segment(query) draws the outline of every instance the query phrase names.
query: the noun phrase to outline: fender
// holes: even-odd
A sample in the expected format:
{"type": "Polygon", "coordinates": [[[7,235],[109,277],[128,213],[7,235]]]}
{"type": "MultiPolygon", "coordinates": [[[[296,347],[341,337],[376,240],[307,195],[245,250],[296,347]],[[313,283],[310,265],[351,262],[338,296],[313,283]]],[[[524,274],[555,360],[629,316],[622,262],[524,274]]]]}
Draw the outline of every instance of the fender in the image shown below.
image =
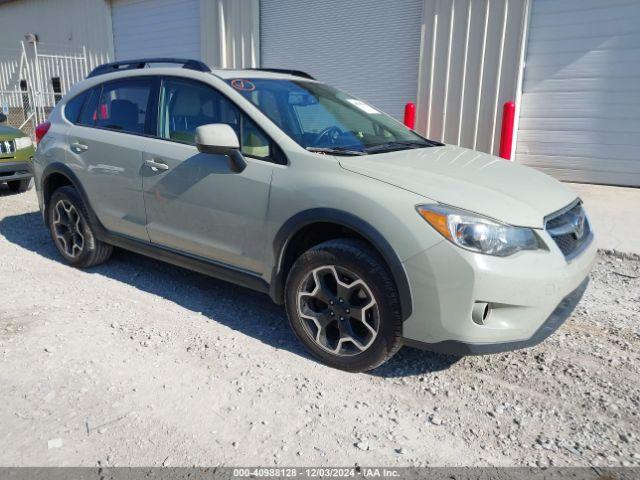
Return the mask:
{"type": "Polygon", "coordinates": [[[314,208],[297,213],[283,224],[274,238],[273,246],[275,263],[270,284],[270,295],[276,303],[283,303],[285,281],[283,267],[285,253],[290,241],[296,233],[306,226],[313,223],[322,222],[332,223],[346,227],[356,232],[371,243],[384,260],[389,268],[398,290],[403,322],[412,314],[412,301],[410,288],[406,272],[399,257],[384,236],[368,223],[360,218],[348,212],[330,208],[314,208]]]}

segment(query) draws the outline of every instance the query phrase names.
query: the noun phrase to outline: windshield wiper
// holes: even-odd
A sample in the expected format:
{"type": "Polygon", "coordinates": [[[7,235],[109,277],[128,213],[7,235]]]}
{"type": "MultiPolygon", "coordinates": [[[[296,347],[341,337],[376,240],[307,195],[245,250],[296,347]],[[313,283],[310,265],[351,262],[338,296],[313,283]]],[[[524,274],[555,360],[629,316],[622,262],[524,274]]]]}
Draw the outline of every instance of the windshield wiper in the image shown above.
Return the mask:
{"type": "Polygon", "coordinates": [[[363,151],[353,150],[347,149],[340,147],[329,148],[321,147],[306,147],[306,151],[307,150],[311,152],[335,155],[367,155],[367,152],[363,151]]]}
{"type": "Polygon", "coordinates": [[[366,148],[366,153],[379,153],[395,151],[407,149],[424,148],[434,146],[434,144],[427,142],[398,141],[391,141],[385,143],[366,148]]]}

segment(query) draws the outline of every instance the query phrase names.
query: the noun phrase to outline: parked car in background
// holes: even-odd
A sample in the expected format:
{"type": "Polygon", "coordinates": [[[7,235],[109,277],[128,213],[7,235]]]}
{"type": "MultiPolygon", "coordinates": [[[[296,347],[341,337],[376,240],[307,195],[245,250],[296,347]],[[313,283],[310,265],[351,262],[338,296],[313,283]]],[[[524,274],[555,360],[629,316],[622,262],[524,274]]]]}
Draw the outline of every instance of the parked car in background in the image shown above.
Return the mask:
{"type": "Polygon", "coordinates": [[[88,267],[107,261],[115,245],[268,293],[275,302],[284,304],[295,334],[314,356],[334,367],[352,371],[370,370],[387,360],[404,344],[457,355],[498,352],[532,345],[543,340],[564,322],[583,295],[597,249],[581,202],[567,186],[539,172],[489,155],[428,140],[365,102],[315,80],[302,72],[275,70],[212,70],[195,60],[146,59],[102,65],[72,89],[38,130],[39,145],[34,164],[39,205],[52,239],[64,260],[75,267],[88,267]],[[157,63],[176,63],[179,67],[144,68],[157,63]]]}
{"type": "Polygon", "coordinates": [[[32,141],[30,137],[19,129],[5,125],[7,118],[3,113],[0,113],[0,183],[6,182],[10,190],[17,192],[24,192],[30,188],[32,175],[32,162],[35,149],[32,141]]]}

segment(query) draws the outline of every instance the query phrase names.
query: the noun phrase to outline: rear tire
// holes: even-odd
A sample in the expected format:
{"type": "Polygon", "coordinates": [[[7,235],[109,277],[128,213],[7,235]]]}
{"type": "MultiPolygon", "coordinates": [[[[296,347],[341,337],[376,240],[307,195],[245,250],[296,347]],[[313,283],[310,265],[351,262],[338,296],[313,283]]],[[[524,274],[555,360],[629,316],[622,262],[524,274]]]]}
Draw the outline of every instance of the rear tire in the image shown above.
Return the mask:
{"type": "Polygon", "coordinates": [[[102,263],[109,259],[114,247],[97,239],[88,221],[89,216],[85,205],[75,189],[70,186],[63,186],[56,190],[50,199],[47,213],[50,232],[56,248],[68,264],[80,268],[91,267],[102,263]]]}
{"type": "Polygon", "coordinates": [[[392,277],[380,256],[367,244],[361,240],[344,238],[332,240],[320,244],[307,251],[296,260],[287,278],[285,289],[285,304],[290,323],[297,337],[312,355],[324,363],[335,368],[353,372],[369,371],[390,359],[402,347],[402,323],[398,291],[392,277]]]}
{"type": "Polygon", "coordinates": [[[27,179],[23,180],[16,180],[7,182],[8,187],[12,192],[21,193],[27,191],[31,188],[32,184],[31,179],[27,179]]]}

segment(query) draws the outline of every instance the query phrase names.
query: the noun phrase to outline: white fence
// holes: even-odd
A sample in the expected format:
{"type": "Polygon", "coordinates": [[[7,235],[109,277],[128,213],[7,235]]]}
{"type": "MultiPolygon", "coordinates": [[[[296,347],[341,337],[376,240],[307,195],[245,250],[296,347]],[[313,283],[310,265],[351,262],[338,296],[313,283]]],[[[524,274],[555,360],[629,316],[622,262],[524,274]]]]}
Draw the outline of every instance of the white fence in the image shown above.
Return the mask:
{"type": "Polygon", "coordinates": [[[14,50],[0,48],[0,111],[8,117],[8,124],[19,128],[32,135],[37,124],[43,122],[57,102],[62,98],[75,83],[85,78],[89,71],[98,65],[109,61],[108,57],[88,55],[85,47],[58,46],[47,44],[21,42],[20,47],[14,50]]]}

